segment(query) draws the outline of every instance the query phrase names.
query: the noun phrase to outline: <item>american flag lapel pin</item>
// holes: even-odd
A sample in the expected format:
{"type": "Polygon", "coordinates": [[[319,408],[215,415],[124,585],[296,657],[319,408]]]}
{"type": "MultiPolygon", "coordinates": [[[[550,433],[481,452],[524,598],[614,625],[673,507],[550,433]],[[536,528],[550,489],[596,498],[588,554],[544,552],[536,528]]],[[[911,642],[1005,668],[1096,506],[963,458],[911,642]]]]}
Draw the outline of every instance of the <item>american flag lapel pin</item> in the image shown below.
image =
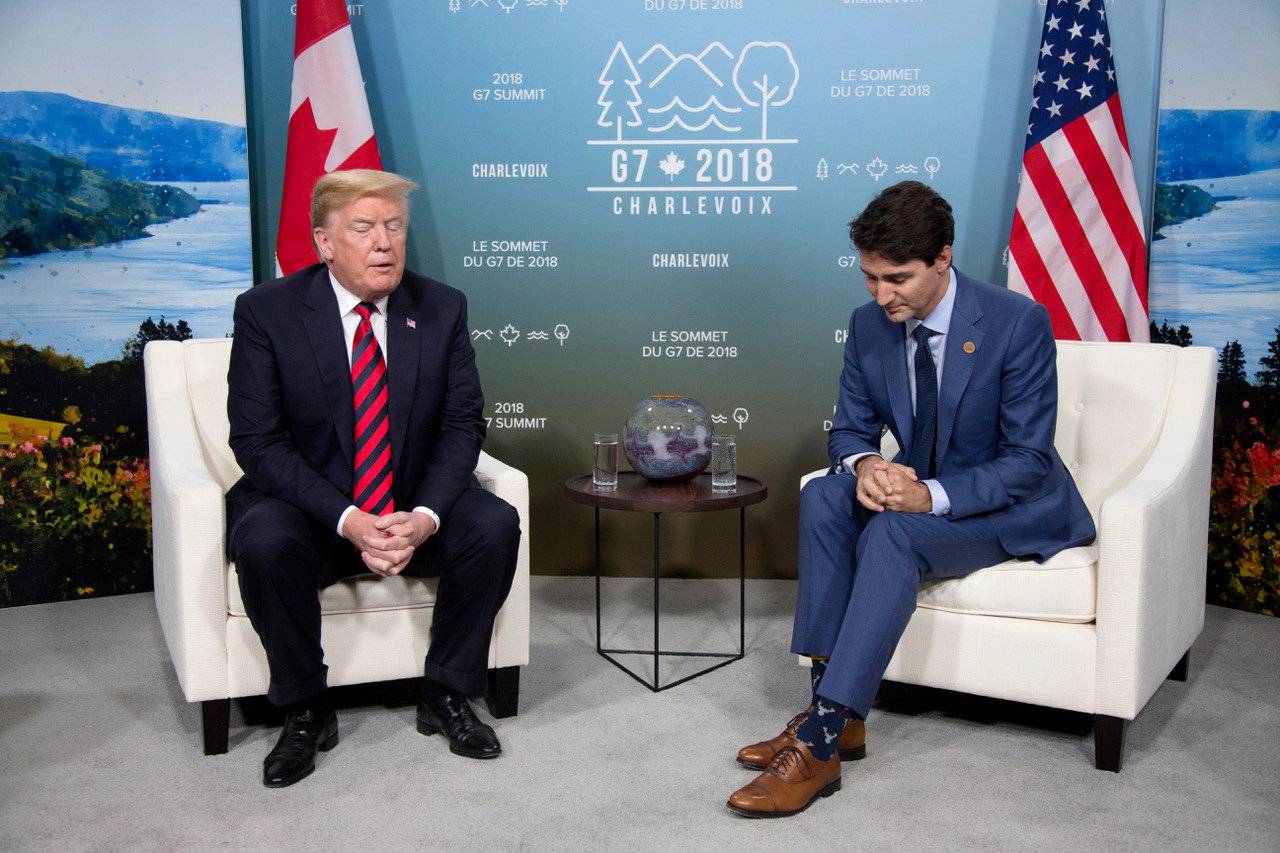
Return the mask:
{"type": "Polygon", "coordinates": [[[406,318],[406,326],[411,329],[416,329],[416,320],[410,318],[406,318]]]}

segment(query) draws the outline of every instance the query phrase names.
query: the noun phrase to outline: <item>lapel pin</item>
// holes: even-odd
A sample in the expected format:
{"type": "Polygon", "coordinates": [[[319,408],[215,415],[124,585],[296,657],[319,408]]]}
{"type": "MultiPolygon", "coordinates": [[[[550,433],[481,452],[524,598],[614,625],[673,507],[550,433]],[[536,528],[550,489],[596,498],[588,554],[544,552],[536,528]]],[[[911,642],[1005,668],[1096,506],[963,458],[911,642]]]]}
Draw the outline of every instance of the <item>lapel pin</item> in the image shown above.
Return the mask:
{"type": "Polygon", "coordinates": [[[416,329],[416,321],[411,318],[406,318],[406,326],[411,329],[416,329]]]}
{"type": "Polygon", "coordinates": [[[976,348],[975,344],[971,341],[966,341],[963,345],[963,349],[966,354],[971,354],[975,352],[976,348]]]}

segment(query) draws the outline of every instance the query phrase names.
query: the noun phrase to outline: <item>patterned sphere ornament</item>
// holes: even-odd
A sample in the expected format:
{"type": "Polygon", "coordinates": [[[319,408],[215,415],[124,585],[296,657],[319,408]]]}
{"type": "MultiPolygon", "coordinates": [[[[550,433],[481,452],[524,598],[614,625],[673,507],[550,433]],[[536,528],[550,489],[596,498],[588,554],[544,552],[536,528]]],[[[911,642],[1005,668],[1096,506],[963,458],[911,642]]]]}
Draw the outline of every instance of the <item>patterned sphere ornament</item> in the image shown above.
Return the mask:
{"type": "Polygon", "coordinates": [[[714,431],[709,413],[698,401],[686,395],[654,395],[641,400],[626,423],[624,434],[624,453],[633,470],[650,480],[666,482],[682,482],[693,478],[705,469],[710,459],[711,438],[714,431]]]}

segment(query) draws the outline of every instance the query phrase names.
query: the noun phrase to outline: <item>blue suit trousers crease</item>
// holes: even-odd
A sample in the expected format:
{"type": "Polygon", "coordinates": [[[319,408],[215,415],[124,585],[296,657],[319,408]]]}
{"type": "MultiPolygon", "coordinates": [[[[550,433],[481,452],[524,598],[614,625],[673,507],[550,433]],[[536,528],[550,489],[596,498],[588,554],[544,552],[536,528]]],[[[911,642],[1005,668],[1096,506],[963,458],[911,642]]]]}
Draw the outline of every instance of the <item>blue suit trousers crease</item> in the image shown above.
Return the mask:
{"type": "Polygon", "coordinates": [[[844,472],[813,478],[801,492],[799,542],[799,587],[791,650],[798,654],[830,657],[818,694],[823,698],[844,705],[865,720],[889,661],[915,608],[918,585],[923,581],[961,576],[1012,558],[1000,544],[994,525],[986,515],[955,520],[925,513],[873,512],[862,507],[855,498],[856,478],[844,472]]]}

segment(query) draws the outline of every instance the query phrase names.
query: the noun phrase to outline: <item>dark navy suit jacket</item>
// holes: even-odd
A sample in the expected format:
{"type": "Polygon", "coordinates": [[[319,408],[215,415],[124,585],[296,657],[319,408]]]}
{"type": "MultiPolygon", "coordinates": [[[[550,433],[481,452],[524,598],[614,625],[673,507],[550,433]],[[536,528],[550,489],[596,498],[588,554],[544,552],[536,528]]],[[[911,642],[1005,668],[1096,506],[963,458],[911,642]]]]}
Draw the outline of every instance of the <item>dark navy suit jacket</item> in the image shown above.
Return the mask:
{"type": "MultiPolygon", "coordinates": [[[[952,519],[989,514],[1004,549],[1014,556],[1044,559],[1065,548],[1092,542],[1095,526],[1073,481],[1054,448],[1057,407],[1056,349],[1046,309],[1034,301],[1004,288],[972,280],[957,270],[955,303],[948,337],[938,403],[936,477],[950,498],[952,519]]],[[[827,447],[833,468],[852,453],[879,452],[882,426],[887,425],[902,449],[895,461],[905,463],[911,451],[913,416],[906,360],[904,324],[893,323],[874,301],[853,311],[846,341],[839,399],[827,447]]]]}
{"type": "MultiPolygon", "coordinates": [[[[236,300],[229,375],[230,447],[245,474],[226,495],[228,539],[247,508],[269,494],[297,506],[327,530],[335,530],[340,514],[353,502],[353,394],[348,357],[339,311],[326,266],[318,264],[243,292],[236,300]]],[[[398,510],[424,505],[438,514],[443,525],[460,493],[470,484],[486,431],[481,390],[468,328],[465,295],[441,283],[407,271],[387,303],[386,342],[394,502],[398,510]]]]}

